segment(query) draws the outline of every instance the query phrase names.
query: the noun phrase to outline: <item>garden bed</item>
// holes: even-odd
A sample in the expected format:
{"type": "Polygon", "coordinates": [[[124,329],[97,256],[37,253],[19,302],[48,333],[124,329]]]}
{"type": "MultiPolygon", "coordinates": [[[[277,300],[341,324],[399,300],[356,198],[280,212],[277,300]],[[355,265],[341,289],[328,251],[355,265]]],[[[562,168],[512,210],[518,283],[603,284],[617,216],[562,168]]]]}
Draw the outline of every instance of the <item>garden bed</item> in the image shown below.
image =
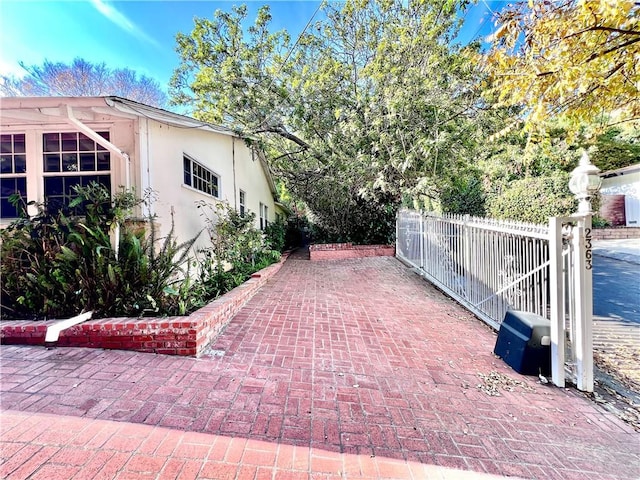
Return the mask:
{"type": "MultiPolygon", "coordinates": [[[[283,254],[281,260],[253,274],[249,280],[188,316],[167,317],[157,318],[152,317],[134,318],[107,318],[87,321],[62,331],[55,346],[83,347],[128,350],[152,353],[187,356],[200,356],[211,341],[218,335],[231,319],[268,280],[278,272],[289,254],[283,254]]],[[[0,343],[10,345],[45,345],[45,337],[48,326],[58,322],[54,320],[47,321],[0,321],[0,343]]]]}
{"type": "Polygon", "coordinates": [[[319,260],[331,260],[357,258],[380,256],[395,256],[395,246],[391,245],[354,245],[351,243],[335,243],[331,244],[323,244],[311,245],[309,248],[310,256],[310,260],[314,261],[319,260]]]}

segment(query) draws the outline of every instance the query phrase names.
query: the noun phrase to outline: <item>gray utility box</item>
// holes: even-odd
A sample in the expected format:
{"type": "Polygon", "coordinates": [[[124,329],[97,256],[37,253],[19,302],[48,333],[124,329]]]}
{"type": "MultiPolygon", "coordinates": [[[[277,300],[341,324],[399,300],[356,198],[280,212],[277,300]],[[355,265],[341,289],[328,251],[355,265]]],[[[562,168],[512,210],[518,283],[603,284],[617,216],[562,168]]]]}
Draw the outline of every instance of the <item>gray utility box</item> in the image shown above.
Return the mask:
{"type": "Polygon", "coordinates": [[[541,374],[546,376],[550,375],[550,321],[538,315],[529,312],[517,311],[508,311],[501,325],[494,350],[495,354],[500,357],[517,372],[526,375],[536,375],[541,374]]]}

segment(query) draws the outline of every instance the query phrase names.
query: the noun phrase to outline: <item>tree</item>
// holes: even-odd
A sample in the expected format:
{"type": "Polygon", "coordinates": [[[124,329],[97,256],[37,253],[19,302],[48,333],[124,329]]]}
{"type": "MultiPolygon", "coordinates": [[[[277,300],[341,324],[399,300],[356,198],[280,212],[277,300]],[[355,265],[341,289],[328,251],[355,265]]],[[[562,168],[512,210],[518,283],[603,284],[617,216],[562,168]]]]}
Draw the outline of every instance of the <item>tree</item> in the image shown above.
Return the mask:
{"type": "Polygon", "coordinates": [[[24,77],[18,78],[11,76],[0,76],[0,94],[7,96],[95,96],[116,95],[149,105],[161,107],[166,104],[166,95],[155,80],[144,75],[139,76],[136,72],[127,68],[121,69],[110,69],[103,63],[95,64],[77,57],[70,64],[56,63],[46,60],[41,66],[20,64],[27,73],[24,77]]]}
{"type": "Polygon", "coordinates": [[[565,0],[558,2],[531,0],[510,4],[499,13],[497,20],[498,27],[493,36],[493,47],[486,57],[486,69],[490,83],[490,93],[499,99],[498,105],[515,105],[523,107],[519,117],[530,132],[544,131],[549,119],[560,119],[566,122],[571,133],[579,132],[585,123],[594,124],[601,129],[610,124],[640,120],[640,9],[640,4],[631,0],[604,1],[600,0],[565,0]]]}
{"type": "Polygon", "coordinates": [[[466,168],[473,151],[476,129],[471,121],[477,112],[478,102],[473,48],[462,49],[451,45],[457,28],[456,2],[445,0],[419,0],[408,2],[349,0],[339,8],[325,3],[323,20],[313,23],[293,44],[287,32],[269,32],[269,7],[261,8],[254,23],[245,31],[246,7],[235,7],[231,13],[216,11],[213,20],[196,19],[193,32],[176,36],[181,63],[171,81],[173,102],[189,106],[198,119],[225,124],[266,149],[272,169],[286,181],[288,190],[305,201],[326,229],[345,239],[356,240],[358,219],[370,224],[369,212],[380,212],[380,224],[384,224],[390,208],[393,215],[404,194],[439,196],[443,180],[466,168]]]}

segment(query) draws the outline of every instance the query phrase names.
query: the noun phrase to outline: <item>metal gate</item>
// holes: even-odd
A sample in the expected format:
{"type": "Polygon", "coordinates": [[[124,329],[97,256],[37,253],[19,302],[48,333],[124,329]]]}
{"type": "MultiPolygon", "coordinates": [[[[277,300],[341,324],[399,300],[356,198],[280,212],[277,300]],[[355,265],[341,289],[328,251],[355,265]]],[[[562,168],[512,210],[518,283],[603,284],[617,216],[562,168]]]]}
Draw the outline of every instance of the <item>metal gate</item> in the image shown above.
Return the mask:
{"type": "Polygon", "coordinates": [[[548,226],[457,215],[441,215],[401,209],[398,215],[396,248],[397,256],[424,277],[458,301],[492,327],[498,330],[508,308],[532,312],[551,320],[552,380],[557,386],[564,386],[567,375],[582,390],[593,391],[593,361],[591,324],[592,310],[590,216],[551,218],[548,226]]]}

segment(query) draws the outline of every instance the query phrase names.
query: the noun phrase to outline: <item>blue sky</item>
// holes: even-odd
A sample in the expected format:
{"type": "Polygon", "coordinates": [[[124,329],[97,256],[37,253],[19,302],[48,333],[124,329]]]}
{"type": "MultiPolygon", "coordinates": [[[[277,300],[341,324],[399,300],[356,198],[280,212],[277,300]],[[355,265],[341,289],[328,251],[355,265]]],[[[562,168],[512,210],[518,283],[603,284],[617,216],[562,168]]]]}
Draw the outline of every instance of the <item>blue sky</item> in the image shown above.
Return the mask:
{"type": "MultiPolygon", "coordinates": [[[[302,30],[317,9],[319,2],[312,0],[282,1],[252,1],[158,0],[0,0],[0,74],[11,74],[21,76],[24,72],[19,66],[20,60],[28,65],[42,64],[44,60],[67,63],[78,57],[97,63],[105,62],[110,69],[127,67],[156,79],[165,90],[172,73],[179,63],[175,49],[175,36],[177,32],[188,33],[193,29],[193,17],[211,18],[215,9],[230,10],[232,6],[244,3],[249,6],[249,19],[253,19],[256,10],[265,3],[270,3],[273,19],[272,26],[276,29],[286,28],[294,36],[302,30]]],[[[465,24],[461,37],[465,41],[474,36],[487,36],[492,26],[490,10],[496,10],[502,2],[481,0],[465,17],[465,24]]]]}

